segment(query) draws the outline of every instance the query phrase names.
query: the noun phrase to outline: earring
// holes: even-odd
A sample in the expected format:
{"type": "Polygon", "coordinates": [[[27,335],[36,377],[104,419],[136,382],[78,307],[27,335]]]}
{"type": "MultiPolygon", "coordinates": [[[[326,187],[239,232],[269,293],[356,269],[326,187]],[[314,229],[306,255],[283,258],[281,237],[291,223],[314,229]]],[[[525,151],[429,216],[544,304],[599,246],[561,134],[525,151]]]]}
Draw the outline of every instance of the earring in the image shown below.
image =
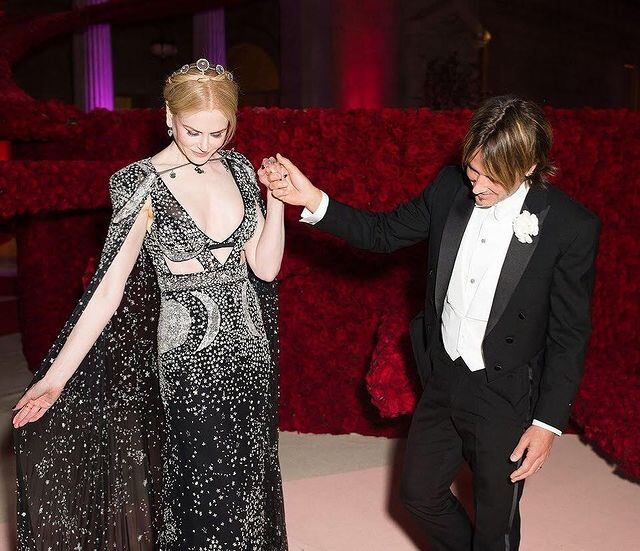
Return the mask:
{"type": "Polygon", "coordinates": [[[173,137],[173,132],[172,128],[168,128],[167,132],[169,137],[173,137]]]}

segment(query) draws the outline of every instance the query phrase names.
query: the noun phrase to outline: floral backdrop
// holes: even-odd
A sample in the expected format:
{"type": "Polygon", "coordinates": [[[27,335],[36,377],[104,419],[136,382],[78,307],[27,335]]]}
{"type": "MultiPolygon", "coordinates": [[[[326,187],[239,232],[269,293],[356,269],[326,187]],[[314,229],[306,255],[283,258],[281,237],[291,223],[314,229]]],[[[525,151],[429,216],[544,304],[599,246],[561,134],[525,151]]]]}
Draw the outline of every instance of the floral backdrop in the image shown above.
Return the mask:
{"type": "MultiPolygon", "coordinates": [[[[24,352],[32,368],[38,366],[78,298],[99,253],[109,215],[107,180],[112,172],[132,161],[152,154],[166,144],[162,112],[149,110],[83,112],[55,101],[36,102],[11,82],[11,63],[38,41],[93,21],[140,16],[147,2],[120,1],[72,12],[70,17],[48,16],[30,23],[30,33],[20,32],[20,27],[4,28],[0,59],[0,140],[11,140],[12,160],[0,162],[0,221],[13,227],[17,236],[21,326],[24,352]]],[[[298,222],[299,209],[287,209],[287,249],[281,273],[281,428],[290,431],[404,435],[419,389],[407,335],[407,323],[421,306],[426,266],[424,246],[419,245],[388,256],[357,251],[298,222]]],[[[553,182],[599,215],[603,222],[593,309],[594,329],[583,382],[573,410],[573,421],[582,434],[628,474],[640,477],[640,353],[638,349],[639,258],[637,218],[640,182],[640,114],[624,110],[566,110],[546,108],[557,138],[552,152],[560,171],[553,182]]],[[[385,210],[419,193],[444,164],[457,162],[459,145],[471,113],[467,110],[440,111],[387,109],[372,111],[245,109],[240,114],[236,146],[257,165],[264,155],[282,151],[331,196],[363,208],[385,210]]],[[[180,12],[205,3],[184,1],[160,3],[164,14],[180,12]]]]}
{"type": "MultiPolygon", "coordinates": [[[[419,389],[407,335],[407,322],[420,309],[426,266],[424,246],[419,245],[388,256],[358,251],[299,222],[299,208],[287,210],[287,247],[281,275],[281,428],[311,432],[403,435],[419,389]]],[[[17,229],[21,321],[24,351],[32,368],[37,366],[71,310],[98,255],[109,215],[107,176],[130,161],[152,154],[166,143],[161,112],[152,111],[76,113],[72,133],[36,141],[14,140],[14,159],[0,164],[0,218],[13,220],[17,229]],[[91,139],[99,147],[86,147],[91,139]]],[[[552,153],[560,171],[554,183],[598,214],[603,221],[593,312],[594,330],[584,380],[572,415],[579,430],[631,474],[640,475],[640,408],[638,400],[640,381],[637,320],[639,255],[637,235],[638,188],[640,184],[640,114],[624,111],[546,109],[557,135],[552,153]]],[[[457,162],[459,144],[470,115],[469,111],[388,110],[368,111],[248,109],[241,111],[236,146],[258,165],[263,156],[279,151],[289,156],[333,197],[363,208],[385,210],[419,193],[444,164],[457,162]]],[[[59,116],[49,105],[51,117],[59,116]]]]}

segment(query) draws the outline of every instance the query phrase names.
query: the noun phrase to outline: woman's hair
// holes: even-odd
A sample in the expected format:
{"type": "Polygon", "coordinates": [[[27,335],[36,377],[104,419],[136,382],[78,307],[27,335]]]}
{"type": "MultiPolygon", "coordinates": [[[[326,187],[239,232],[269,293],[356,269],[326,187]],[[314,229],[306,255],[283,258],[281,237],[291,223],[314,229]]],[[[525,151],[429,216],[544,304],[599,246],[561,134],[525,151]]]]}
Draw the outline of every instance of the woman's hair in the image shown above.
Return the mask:
{"type": "Polygon", "coordinates": [[[471,120],[469,129],[463,141],[462,154],[462,161],[465,166],[469,164],[479,149],[481,149],[483,164],[489,176],[510,191],[525,179],[532,185],[544,185],[547,181],[547,176],[554,174],[555,169],[549,158],[549,153],[552,143],[552,129],[541,108],[534,103],[511,95],[489,98],[476,110],[471,120]],[[530,176],[526,176],[527,172],[535,163],[536,167],[530,176]]]}
{"type": "Polygon", "coordinates": [[[239,89],[228,70],[218,73],[214,67],[210,67],[203,72],[194,66],[185,71],[177,71],[166,79],[163,91],[163,96],[167,107],[173,115],[178,115],[216,109],[220,110],[229,122],[227,132],[223,146],[230,142],[235,133],[239,89]]]}

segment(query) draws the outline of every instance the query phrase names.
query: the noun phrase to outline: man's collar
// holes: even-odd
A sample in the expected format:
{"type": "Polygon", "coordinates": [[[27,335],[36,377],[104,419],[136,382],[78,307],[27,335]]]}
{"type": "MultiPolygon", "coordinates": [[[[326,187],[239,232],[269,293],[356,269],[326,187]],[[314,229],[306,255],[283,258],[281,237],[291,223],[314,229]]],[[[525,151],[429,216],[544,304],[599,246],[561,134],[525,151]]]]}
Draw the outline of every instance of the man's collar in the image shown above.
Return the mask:
{"type": "Polygon", "coordinates": [[[486,214],[491,215],[497,220],[502,220],[506,217],[511,218],[515,218],[520,212],[530,186],[526,181],[523,181],[514,193],[487,209],[490,211],[486,214]]]}

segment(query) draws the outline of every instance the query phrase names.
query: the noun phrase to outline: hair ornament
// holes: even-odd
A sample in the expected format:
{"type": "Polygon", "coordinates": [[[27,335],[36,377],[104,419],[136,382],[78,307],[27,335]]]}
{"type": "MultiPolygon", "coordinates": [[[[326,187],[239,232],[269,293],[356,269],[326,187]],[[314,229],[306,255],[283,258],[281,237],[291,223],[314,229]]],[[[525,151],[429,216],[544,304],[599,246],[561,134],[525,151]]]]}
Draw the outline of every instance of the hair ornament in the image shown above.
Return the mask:
{"type": "Polygon", "coordinates": [[[233,76],[231,72],[228,71],[220,64],[215,65],[215,67],[212,67],[209,61],[204,58],[200,58],[194,63],[190,64],[186,64],[172,74],[171,77],[181,74],[185,74],[192,68],[197,68],[202,74],[202,76],[207,76],[206,71],[210,69],[214,70],[218,75],[223,75],[224,73],[229,80],[233,80],[233,76]]]}
{"type": "Polygon", "coordinates": [[[197,60],[195,64],[196,68],[200,70],[203,74],[210,68],[210,65],[207,59],[203,58],[197,60]]]}

